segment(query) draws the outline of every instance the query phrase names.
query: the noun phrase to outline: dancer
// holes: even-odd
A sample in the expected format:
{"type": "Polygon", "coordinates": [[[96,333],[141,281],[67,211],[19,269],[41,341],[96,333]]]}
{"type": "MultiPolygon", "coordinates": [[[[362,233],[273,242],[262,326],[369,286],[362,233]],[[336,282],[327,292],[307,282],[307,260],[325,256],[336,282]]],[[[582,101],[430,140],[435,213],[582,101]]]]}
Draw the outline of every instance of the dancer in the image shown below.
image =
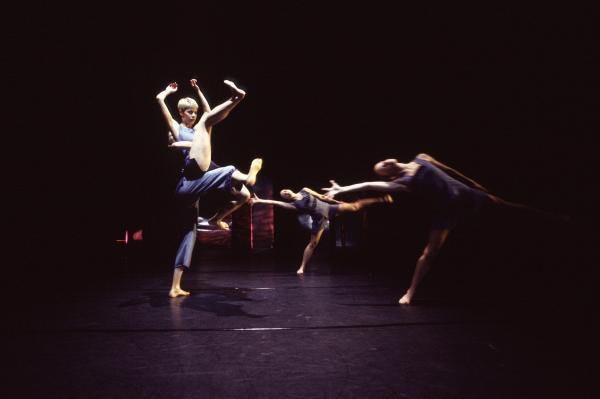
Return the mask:
{"type": "Polygon", "coordinates": [[[388,159],[377,163],[374,167],[375,173],[390,180],[358,183],[346,186],[341,186],[331,179],[331,186],[323,189],[326,193],[326,198],[333,198],[339,194],[362,191],[399,192],[409,192],[417,195],[427,203],[431,210],[431,222],[428,241],[416,265],[409,288],[399,301],[400,304],[410,304],[420,283],[430,268],[434,259],[445,242],[451,229],[462,219],[470,214],[477,213],[483,205],[487,203],[499,206],[504,206],[542,213],[547,216],[550,214],[520,204],[509,202],[489,193],[485,187],[452,168],[438,161],[427,154],[422,153],[408,163],[401,163],[395,159],[388,159]]]}
{"type": "Polygon", "coordinates": [[[353,212],[357,212],[366,206],[378,203],[393,203],[392,196],[388,195],[380,197],[360,199],[360,200],[350,203],[341,202],[325,196],[309,188],[304,188],[296,193],[289,189],[283,189],[280,193],[281,197],[289,202],[259,199],[255,194],[251,201],[254,204],[266,204],[278,206],[284,209],[293,210],[297,211],[301,214],[309,215],[312,220],[311,233],[310,241],[304,250],[301,264],[296,274],[302,275],[317,246],[330,218],[340,213],[353,212]]]}
{"type": "Polygon", "coordinates": [[[203,105],[203,113],[196,124],[199,104],[192,98],[182,98],[177,104],[182,123],[177,123],[172,116],[165,102],[167,96],[177,91],[177,83],[172,83],[156,96],[173,139],[184,149],[185,157],[182,174],[175,191],[179,209],[185,214],[185,225],[182,239],[178,249],[175,261],[175,269],[171,289],[169,293],[170,298],[190,294],[181,288],[180,284],[184,269],[189,269],[196,239],[197,209],[197,200],[209,191],[220,190],[231,193],[236,200],[220,211],[210,221],[221,228],[225,228],[223,219],[249,200],[250,194],[246,186],[254,186],[256,177],[262,166],[262,160],[258,158],[253,160],[247,174],[241,172],[233,166],[217,167],[212,161],[211,134],[213,126],[225,119],[244,97],[246,93],[229,80],[223,81],[231,89],[231,98],[211,110],[194,79],[191,85],[196,88],[203,105]]]}
{"type": "MultiPolygon", "coordinates": [[[[197,118],[198,104],[193,98],[187,97],[181,99],[178,104],[178,110],[180,114],[182,122],[179,124],[171,118],[174,123],[168,122],[170,128],[168,133],[169,139],[169,146],[176,149],[183,150],[184,156],[187,156],[192,146],[194,131],[194,123],[197,118]]],[[[209,217],[208,222],[214,229],[225,230],[229,230],[229,225],[223,220],[249,200],[249,190],[242,184],[241,189],[232,191],[234,199],[227,207],[223,208],[210,218],[209,217]]],[[[252,161],[249,174],[245,175],[241,172],[237,170],[233,172],[233,178],[235,182],[243,182],[248,181],[248,185],[251,186],[255,183],[253,170],[256,169],[256,173],[262,168],[262,159],[256,159],[252,161]]],[[[197,79],[191,79],[190,83],[197,93],[204,114],[211,112],[211,108],[206,98],[197,83],[197,79]]],[[[216,169],[221,167],[211,159],[209,165],[208,170],[216,169]]],[[[234,90],[237,89],[232,81],[225,80],[224,83],[234,90]]],[[[205,126],[209,136],[211,135],[213,124],[205,126]]],[[[172,87],[177,91],[177,83],[171,83],[165,91],[172,87]]],[[[163,101],[161,105],[164,114],[168,109],[163,101]]],[[[228,112],[223,118],[227,116],[228,112]]]]}

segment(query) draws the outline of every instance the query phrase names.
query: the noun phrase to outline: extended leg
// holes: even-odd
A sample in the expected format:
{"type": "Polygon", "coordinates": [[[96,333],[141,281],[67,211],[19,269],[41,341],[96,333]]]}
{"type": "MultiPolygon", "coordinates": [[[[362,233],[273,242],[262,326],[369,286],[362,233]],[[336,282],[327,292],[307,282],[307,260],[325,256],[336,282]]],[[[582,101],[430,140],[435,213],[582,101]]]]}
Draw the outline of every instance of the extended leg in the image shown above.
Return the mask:
{"type": "Polygon", "coordinates": [[[488,194],[488,198],[494,205],[515,210],[523,211],[528,213],[533,214],[546,219],[553,220],[559,222],[567,223],[571,222],[571,218],[569,216],[551,212],[546,211],[522,204],[508,201],[494,195],[488,194]]]}
{"type": "Polygon", "coordinates": [[[393,201],[391,195],[387,194],[387,195],[380,197],[369,198],[361,199],[351,203],[343,203],[338,206],[338,212],[356,212],[362,209],[367,206],[379,203],[392,203],[393,201]]]}
{"type": "Polygon", "coordinates": [[[261,169],[263,162],[261,158],[257,158],[252,161],[249,170],[248,174],[245,174],[237,170],[232,174],[232,179],[237,183],[245,185],[251,187],[255,185],[257,175],[261,169]]]}

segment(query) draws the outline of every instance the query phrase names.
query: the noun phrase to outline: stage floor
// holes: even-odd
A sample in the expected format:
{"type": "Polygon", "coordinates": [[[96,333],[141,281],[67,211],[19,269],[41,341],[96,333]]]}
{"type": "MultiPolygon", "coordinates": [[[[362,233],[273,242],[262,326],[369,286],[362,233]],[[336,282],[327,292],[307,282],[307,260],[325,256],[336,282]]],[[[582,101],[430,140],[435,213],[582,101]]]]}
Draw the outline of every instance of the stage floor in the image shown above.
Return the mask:
{"type": "Polygon", "coordinates": [[[18,386],[22,397],[67,398],[405,398],[487,398],[586,397],[584,379],[592,373],[583,359],[572,353],[580,348],[561,333],[570,329],[559,314],[555,319],[547,318],[548,312],[537,312],[538,303],[470,301],[426,297],[413,306],[401,306],[396,303],[406,283],[388,275],[358,271],[335,273],[317,259],[308,275],[297,277],[290,264],[279,268],[276,261],[254,262],[247,267],[214,259],[202,259],[184,278],[183,288],[192,291],[191,297],[167,298],[171,272],[131,270],[106,281],[30,301],[5,330],[6,351],[10,365],[8,381],[18,386]]]}

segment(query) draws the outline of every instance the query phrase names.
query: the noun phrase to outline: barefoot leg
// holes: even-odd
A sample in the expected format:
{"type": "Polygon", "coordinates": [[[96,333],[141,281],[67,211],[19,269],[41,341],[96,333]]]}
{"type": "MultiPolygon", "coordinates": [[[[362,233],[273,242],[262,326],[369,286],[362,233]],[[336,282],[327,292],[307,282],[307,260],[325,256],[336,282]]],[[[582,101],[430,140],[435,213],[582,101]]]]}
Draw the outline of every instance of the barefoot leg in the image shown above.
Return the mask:
{"type": "Polygon", "coordinates": [[[169,297],[174,298],[180,296],[187,296],[191,294],[187,291],[183,290],[180,286],[181,280],[183,273],[183,268],[181,267],[177,267],[174,271],[172,285],[171,289],[169,293],[169,297]]]}

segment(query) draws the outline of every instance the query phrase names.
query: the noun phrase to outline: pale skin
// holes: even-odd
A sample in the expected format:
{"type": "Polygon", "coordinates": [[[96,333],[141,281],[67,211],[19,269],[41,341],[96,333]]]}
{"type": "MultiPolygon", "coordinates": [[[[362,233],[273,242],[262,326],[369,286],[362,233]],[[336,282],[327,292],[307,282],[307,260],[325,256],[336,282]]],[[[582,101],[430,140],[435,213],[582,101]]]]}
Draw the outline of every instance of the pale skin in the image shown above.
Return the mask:
{"type": "MultiPolygon", "coordinates": [[[[177,123],[172,117],[165,103],[165,98],[170,94],[177,91],[177,83],[170,83],[165,90],[157,95],[157,99],[169,128],[169,137],[170,147],[178,149],[186,149],[190,151],[190,158],[195,160],[202,171],[207,171],[211,161],[211,143],[212,127],[227,117],[229,113],[245,96],[245,92],[235,86],[233,82],[227,80],[223,81],[230,89],[232,94],[229,100],[212,109],[199,87],[196,79],[191,79],[190,83],[198,95],[203,112],[196,124],[198,111],[196,107],[187,108],[179,111],[182,123],[177,123]],[[194,141],[179,141],[179,125],[194,129],[194,141]]],[[[256,177],[262,166],[262,159],[256,158],[251,163],[248,173],[243,173],[238,170],[233,171],[234,188],[231,193],[235,199],[209,219],[209,223],[220,229],[228,230],[229,226],[223,220],[250,199],[250,193],[246,186],[253,186],[256,181],[256,177]]]]}
{"type": "MultiPolygon", "coordinates": [[[[417,162],[401,163],[394,158],[378,162],[374,167],[374,171],[379,175],[392,180],[388,181],[376,181],[359,183],[346,186],[341,186],[331,179],[331,186],[323,189],[326,193],[326,197],[334,198],[337,194],[364,191],[397,192],[410,192],[409,187],[393,180],[405,176],[413,176],[421,166],[417,162]]],[[[428,241],[418,260],[412,277],[410,286],[404,295],[400,298],[399,303],[405,305],[411,304],[416,291],[422,280],[429,270],[433,262],[446,240],[451,229],[433,229],[429,231],[428,241]]],[[[469,186],[487,192],[487,189],[475,181],[465,176],[459,172],[436,160],[428,154],[419,154],[417,157],[428,161],[449,175],[463,182],[469,186]]],[[[488,194],[491,200],[506,202],[496,197],[488,194]]]]}
{"type": "MultiPolygon", "coordinates": [[[[392,203],[393,201],[390,195],[379,197],[362,199],[351,203],[347,203],[336,200],[319,193],[306,187],[301,190],[308,192],[317,198],[325,202],[338,205],[338,212],[357,212],[366,206],[378,203],[392,203]]],[[[318,244],[324,231],[323,227],[315,233],[311,233],[310,241],[304,249],[301,263],[296,273],[302,275],[318,244]]],[[[298,209],[289,202],[273,200],[269,200],[259,199],[256,195],[250,200],[254,204],[264,204],[277,206],[284,209],[297,211],[298,209]]],[[[288,201],[293,201],[302,199],[300,192],[296,193],[288,189],[283,189],[280,193],[281,197],[288,201]]]]}
{"type": "MultiPolygon", "coordinates": [[[[178,86],[176,82],[171,83],[162,91],[156,97],[169,130],[169,141],[172,148],[189,150],[189,157],[196,162],[201,171],[207,171],[211,163],[211,156],[212,152],[211,143],[212,127],[226,118],[229,114],[239,103],[245,97],[246,93],[229,80],[224,81],[231,91],[231,95],[229,99],[212,109],[199,87],[196,79],[191,79],[190,83],[198,95],[202,109],[202,114],[198,119],[198,107],[193,105],[178,110],[181,122],[177,122],[173,117],[167,106],[165,101],[167,97],[178,90],[178,86]],[[193,141],[180,141],[179,132],[180,125],[194,130],[193,141]]],[[[235,199],[208,221],[221,229],[228,229],[229,227],[223,220],[241,206],[249,201],[251,195],[246,186],[253,186],[256,181],[256,177],[262,166],[262,159],[258,158],[253,160],[247,174],[235,170],[232,175],[234,182],[231,193],[235,199]]],[[[180,285],[183,269],[179,267],[175,269],[169,297],[186,296],[190,293],[181,289],[180,285]]]]}

